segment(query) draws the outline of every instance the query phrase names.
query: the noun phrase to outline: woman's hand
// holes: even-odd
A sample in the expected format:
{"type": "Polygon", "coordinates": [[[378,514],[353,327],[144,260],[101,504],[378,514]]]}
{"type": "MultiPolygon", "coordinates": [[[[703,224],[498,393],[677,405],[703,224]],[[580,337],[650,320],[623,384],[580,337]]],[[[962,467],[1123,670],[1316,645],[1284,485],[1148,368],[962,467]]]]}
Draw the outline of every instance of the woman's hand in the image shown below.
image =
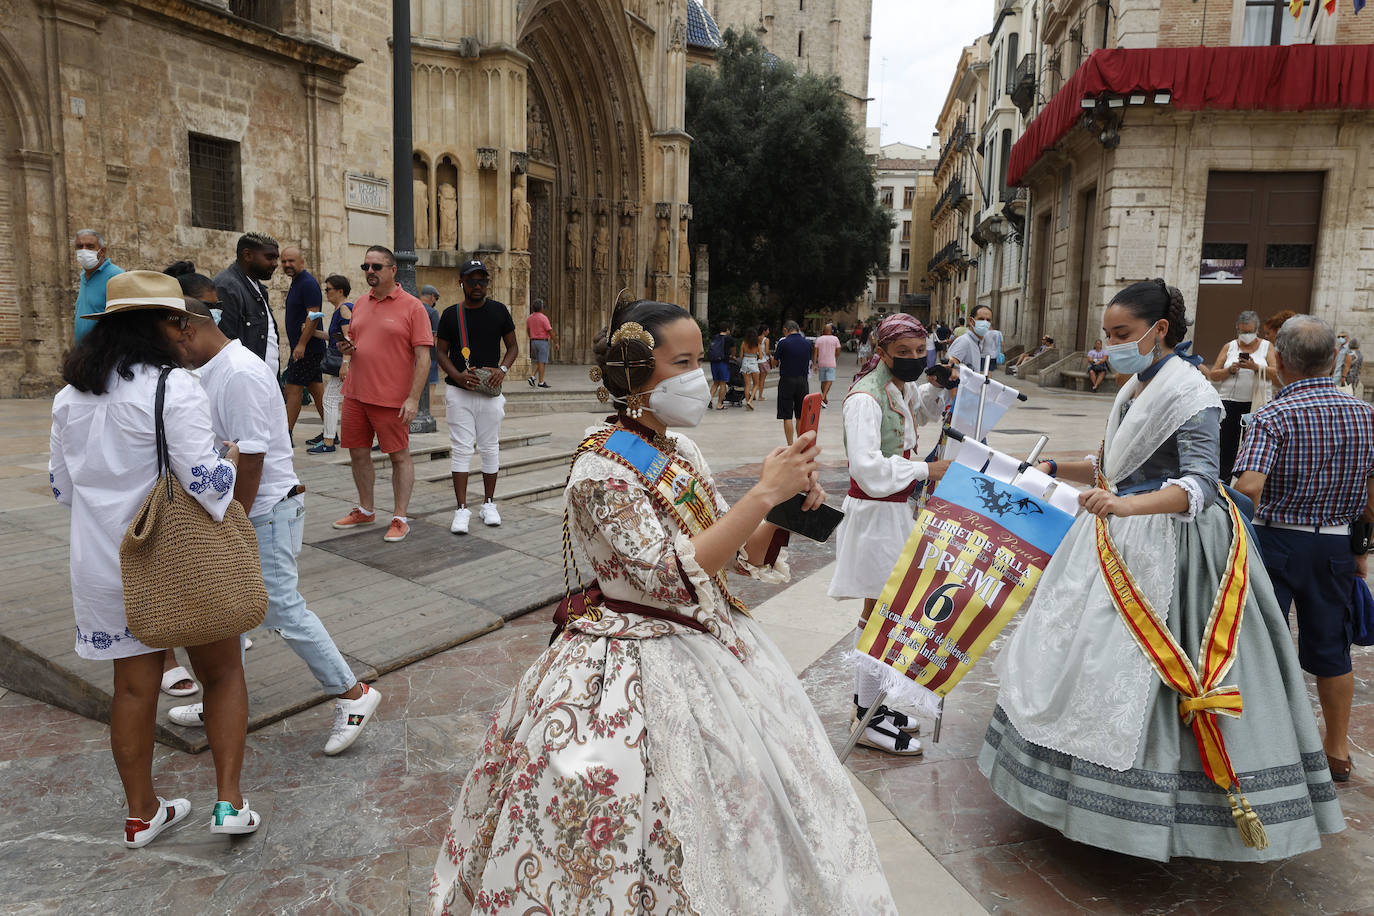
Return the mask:
{"type": "Polygon", "coordinates": [[[236,443],[225,440],[221,443],[228,447],[223,458],[237,468],[239,462],[240,452],[236,443]]]}
{"type": "Polygon", "coordinates": [[[1120,516],[1131,515],[1129,502],[1124,498],[1116,495],[1107,490],[1099,488],[1093,488],[1080,494],[1078,498],[1079,505],[1090,514],[1103,518],[1113,515],[1120,516]]]}
{"type": "Polygon", "coordinates": [[[811,487],[807,494],[802,506],[802,511],[810,511],[816,509],[825,502],[826,497],[826,493],[819,483],[817,474],[814,471],[811,476],[811,487]]]}
{"type": "Polygon", "coordinates": [[[777,448],[764,459],[758,487],[762,494],[767,495],[773,505],[783,502],[794,494],[811,491],[814,481],[813,475],[816,471],[816,459],[820,452],[814,432],[809,431],[797,437],[792,445],[777,448]]]}

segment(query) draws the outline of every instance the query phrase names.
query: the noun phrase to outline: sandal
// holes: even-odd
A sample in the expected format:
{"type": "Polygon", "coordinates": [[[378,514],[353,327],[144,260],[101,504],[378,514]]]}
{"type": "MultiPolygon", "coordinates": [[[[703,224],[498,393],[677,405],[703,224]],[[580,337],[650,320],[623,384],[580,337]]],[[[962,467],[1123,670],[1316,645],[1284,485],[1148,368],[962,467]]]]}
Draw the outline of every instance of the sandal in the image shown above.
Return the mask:
{"type": "Polygon", "coordinates": [[[1330,771],[1332,780],[1341,783],[1349,781],[1353,765],[1353,759],[1348,758],[1343,760],[1327,754],[1326,757],[1330,771]]]}
{"type": "Polygon", "coordinates": [[[161,681],[161,690],[170,696],[179,697],[189,696],[199,692],[200,688],[188,670],[183,666],[179,665],[164,672],[161,681]],[[189,681],[192,685],[188,688],[183,687],[179,688],[174,685],[184,681],[189,681]]]}

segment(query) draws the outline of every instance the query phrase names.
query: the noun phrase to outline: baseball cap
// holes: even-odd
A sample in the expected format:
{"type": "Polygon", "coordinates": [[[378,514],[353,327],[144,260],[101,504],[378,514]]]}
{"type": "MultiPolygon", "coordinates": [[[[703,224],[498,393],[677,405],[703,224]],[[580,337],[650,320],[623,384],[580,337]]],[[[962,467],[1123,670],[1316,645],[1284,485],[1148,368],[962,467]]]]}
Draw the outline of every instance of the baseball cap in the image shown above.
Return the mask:
{"type": "Polygon", "coordinates": [[[476,259],[465,261],[460,269],[460,277],[464,277],[473,272],[479,271],[490,274],[484,263],[476,259]]]}

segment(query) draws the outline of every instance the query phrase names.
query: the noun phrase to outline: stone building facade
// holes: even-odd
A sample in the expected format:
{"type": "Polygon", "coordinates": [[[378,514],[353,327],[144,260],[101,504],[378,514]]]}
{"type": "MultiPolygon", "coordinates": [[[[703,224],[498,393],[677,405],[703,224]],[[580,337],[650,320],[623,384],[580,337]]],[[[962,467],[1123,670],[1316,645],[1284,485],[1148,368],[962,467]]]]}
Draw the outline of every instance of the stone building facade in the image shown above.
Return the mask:
{"type": "Polygon", "coordinates": [[[722,29],[752,30],[769,51],[781,59],[796,64],[799,70],[837,76],[843,92],[850,102],[851,114],[859,130],[866,124],[872,9],[872,0],[704,0],[705,6],[722,29]]]}
{"type": "Polygon", "coordinates": [[[911,284],[911,267],[913,260],[926,261],[931,256],[930,241],[932,234],[926,214],[932,202],[934,160],[926,158],[927,150],[902,143],[891,143],[881,147],[875,159],[879,202],[889,211],[894,224],[890,234],[886,263],[870,281],[867,293],[867,309],[861,312],[860,318],[879,317],[905,310],[923,320],[928,306],[917,307],[914,298],[922,292],[911,284]]]}
{"type": "Polygon", "coordinates": [[[1027,228],[1030,246],[1016,342],[1026,343],[1045,332],[1072,350],[1086,350],[1099,335],[1104,303],[1131,281],[1160,276],[1182,289],[1192,319],[1197,351],[1210,361],[1231,336],[1235,316],[1246,308],[1267,316],[1284,309],[1312,313],[1359,338],[1374,334],[1374,120],[1368,86],[1294,76],[1349,65],[1347,72],[1368,74],[1374,55],[1374,9],[1355,16],[1349,3],[1337,3],[1334,16],[1309,1],[1300,20],[1290,18],[1286,0],[1265,3],[1237,0],[1122,0],[1111,18],[1092,0],[1026,3],[1035,60],[1035,117],[1011,155],[1009,178],[1028,192],[1027,228]],[[1289,75],[1267,91],[1287,93],[1282,105],[1260,97],[1213,102],[1234,92],[1236,65],[1289,75]],[[1151,75],[1116,85],[1110,83],[1149,59],[1151,75]],[[1094,52],[1114,54],[1112,68],[1094,67],[1094,52]],[[1188,54],[1188,68],[1174,65],[1188,54]]]}
{"type": "Polygon", "coordinates": [[[977,210],[974,203],[982,197],[983,158],[978,138],[980,127],[988,117],[989,46],[986,36],[982,36],[962,52],[936,126],[940,145],[933,176],[937,197],[928,214],[932,227],[932,256],[926,264],[925,282],[931,293],[931,318],[951,323],[968,314],[969,304],[976,300],[981,262],[973,240],[977,210]]]}
{"type": "MultiPolygon", "coordinates": [[[[709,55],[711,48],[688,47],[689,0],[412,0],[414,173],[407,187],[392,182],[390,8],[388,0],[0,0],[7,24],[0,45],[0,227],[17,254],[0,262],[0,396],[42,394],[58,385],[61,356],[70,347],[77,276],[70,235],[88,225],[104,233],[112,260],[124,268],[156,268],[186,257],[211,275],[233,260],[233,241],[245,230],[258,230],[304,248],[309,268],[321,277],[338,271],[362,286],[356,267],[367,244],[391,244],[393,194],[410,194],[416,205],[420,282],[438,285],[446,302],[458,299],[457,264],[478,255],[493,264],[493,296],[510,304],[520,329],[531,297],[543,297],[563,343],[561,358],[583,361],[618,292],[688,304],[690,297],[688,137],[683,128],[683,85],[688,53],[709,55]]],[[[286,280],[278,276],[272,297],[279,310],[286,280]]]]}

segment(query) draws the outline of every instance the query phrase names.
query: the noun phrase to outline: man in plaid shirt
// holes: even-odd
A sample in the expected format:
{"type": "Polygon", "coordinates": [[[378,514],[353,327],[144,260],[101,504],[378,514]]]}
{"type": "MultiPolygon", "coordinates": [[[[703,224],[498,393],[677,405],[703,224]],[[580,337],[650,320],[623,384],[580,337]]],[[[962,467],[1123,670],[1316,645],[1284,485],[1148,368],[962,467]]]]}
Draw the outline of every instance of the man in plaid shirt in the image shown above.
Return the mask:
{"type": "Polygon", "coordinates": [[[1347,736],[1354,686],[1350,652],[1355,577],[1365,575],[1365,557],[1353,555],[1349,527],[1359,519],[1374,519],[1374,406],[1338,392],[1331,374],[1336,335],[1324,321],[1308,316],[1297,316],[1284,323],[1275,340],[1277,371],[1284,386],[1273,401],[1255,413],[1236,464],[1236,488],[1254,501],[1256,534],[1275,593],[1286,618],[1291,604],[1297,607],[1299,658],[1302,668],[1316,677],[1325,726],[1324,746],[1334,781],[1348,781],[1351,765],[1347,736]]]}

